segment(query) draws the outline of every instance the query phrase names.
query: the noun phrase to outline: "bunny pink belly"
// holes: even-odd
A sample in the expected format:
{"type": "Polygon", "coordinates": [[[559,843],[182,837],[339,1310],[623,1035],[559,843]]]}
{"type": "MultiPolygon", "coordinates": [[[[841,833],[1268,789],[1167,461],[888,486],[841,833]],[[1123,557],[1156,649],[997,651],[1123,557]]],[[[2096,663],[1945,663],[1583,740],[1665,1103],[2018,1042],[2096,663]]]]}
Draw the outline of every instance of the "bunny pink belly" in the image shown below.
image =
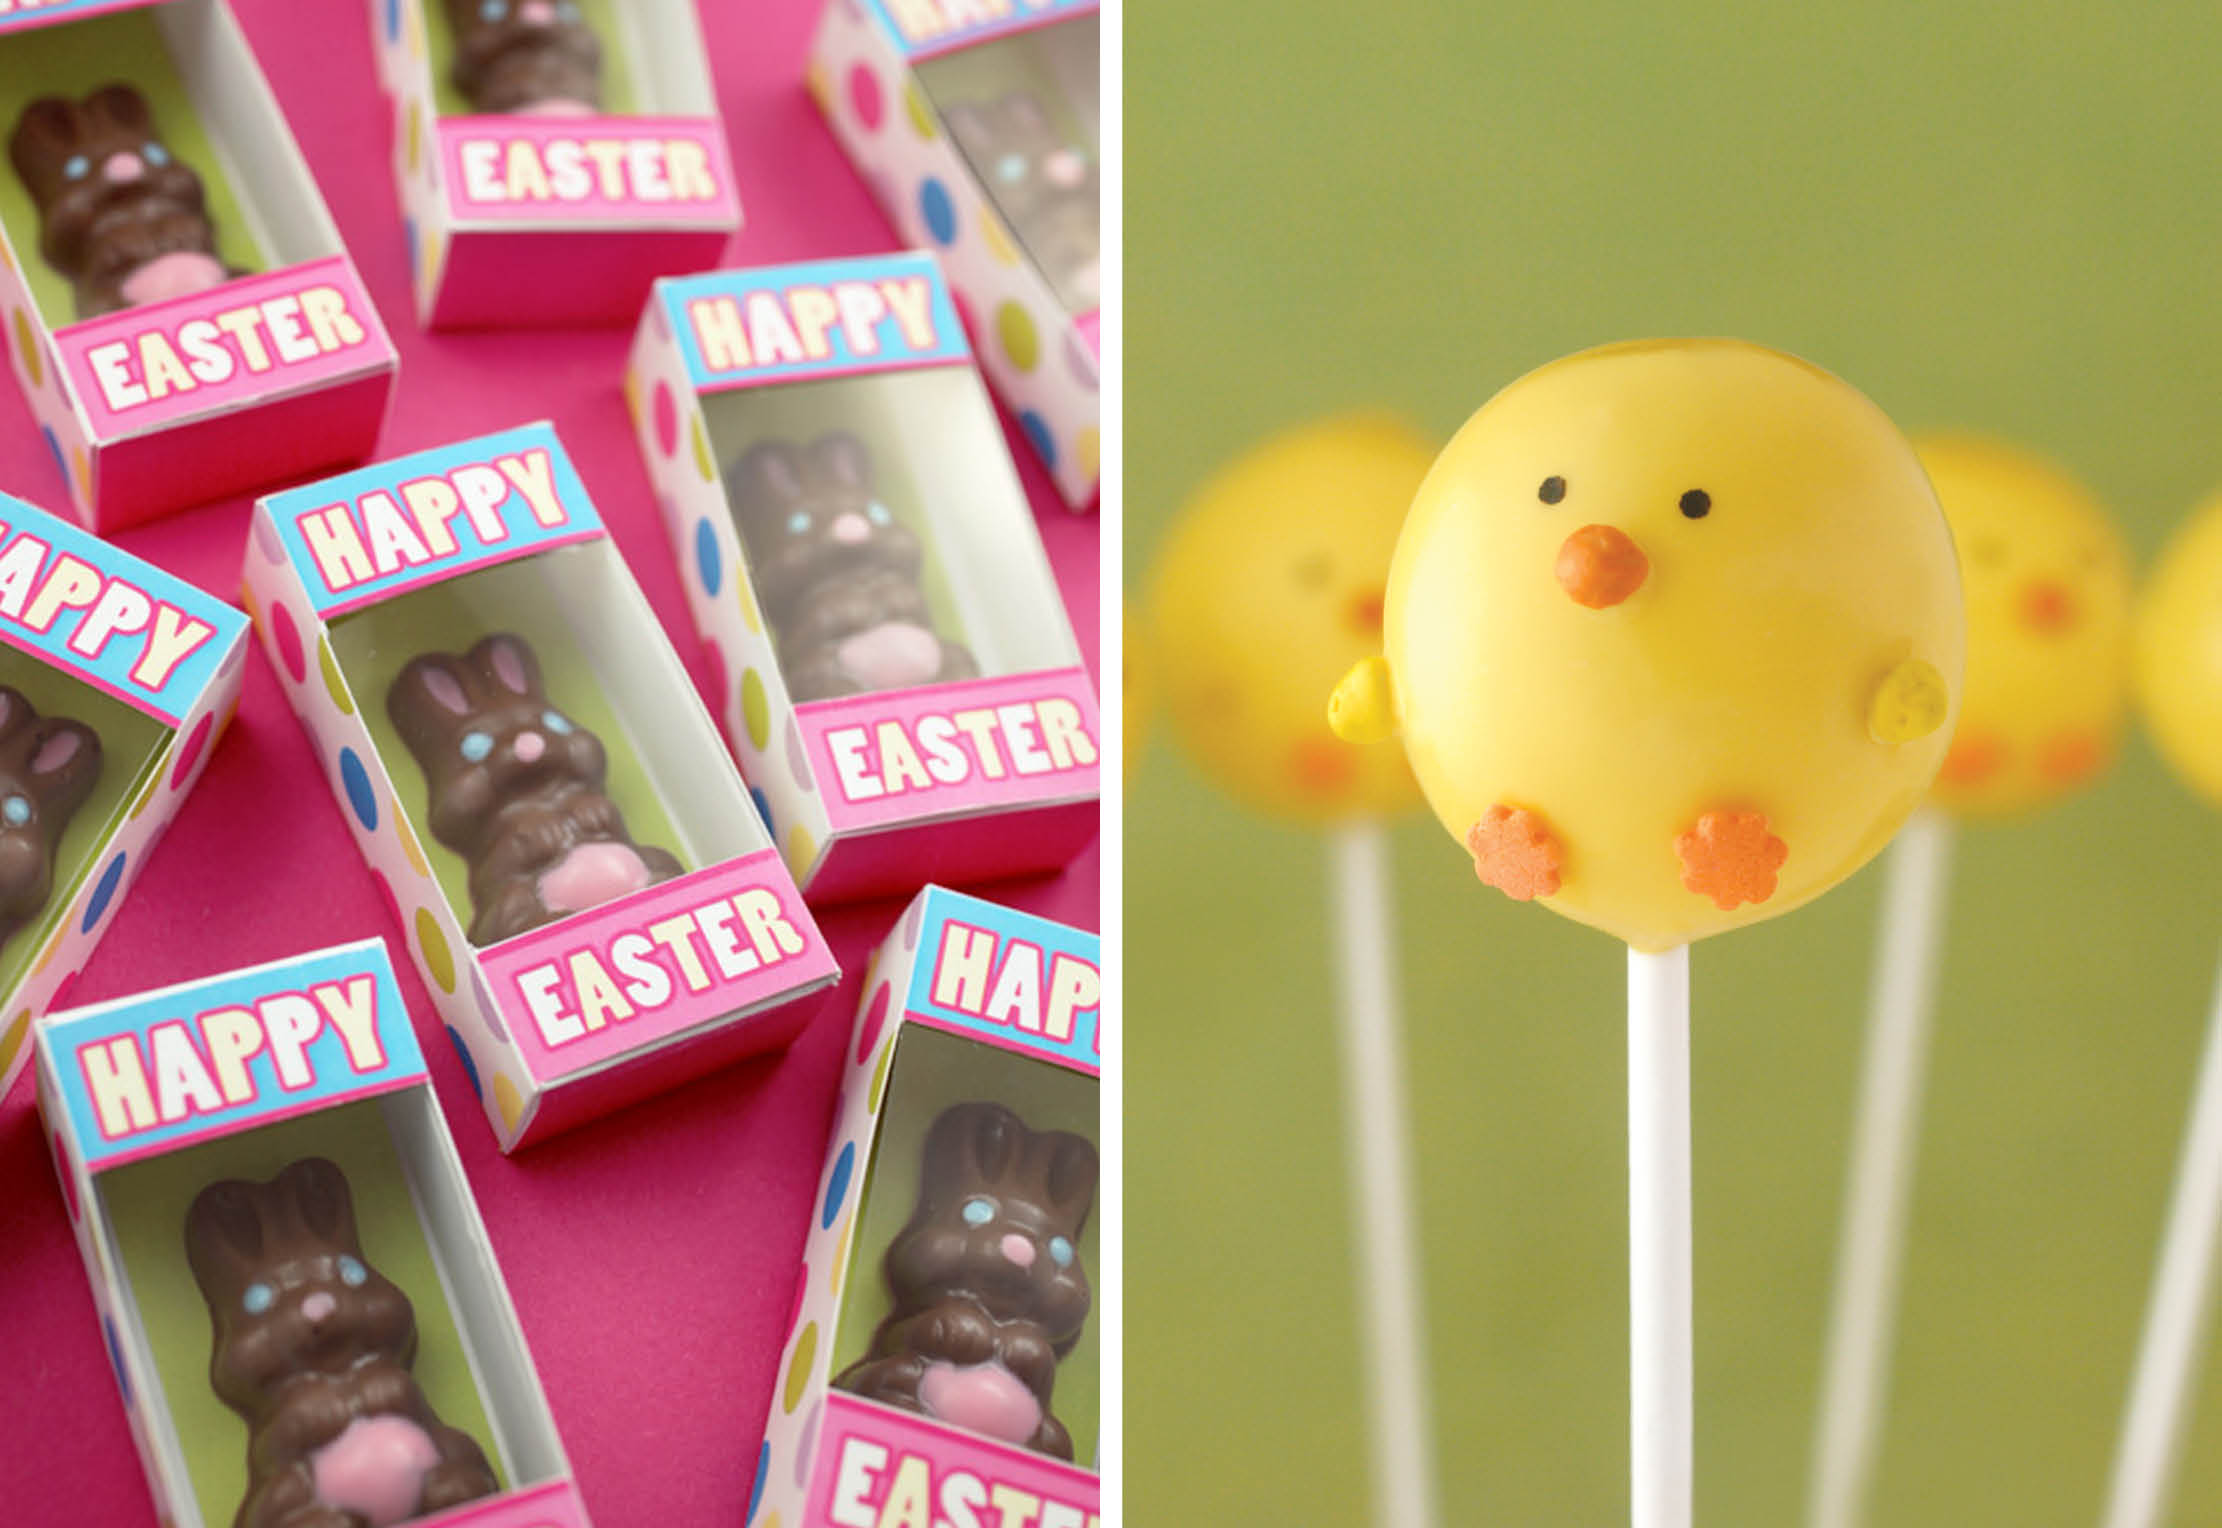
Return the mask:
{"type": "Polygon", "coordinates": [[[607,840],[575,845],[554,867],[542,874],[537,885],[541,901],[551,912],[570,913],[594,907],[647,887],[653,878],[638,853],[628,845],[607,840]]]}
{"type": "Polygon", "coordinates": [[[137,268],[120,284],[120,292],[131,305],[138,305],[201,292],[222,284],[229,278],[222,264],[210,255],[196,252],[172,252],[158,257],[137,268]]]}
{"type": "Polygon", "coordinates": [[[426,1430],[404,1416],[382,1415],[355,1419],[338,1437],[315,1453],[311,1465],[316,1495],[325,1505],[365,1517],[373,1528],[386,1528],[414,1517],[426,1474],[438,1461],[438,1452],[426,1430]]]}
{"type": "Polygon", "coordinates": [[[930,630],[911,622],[885,622],[841,641],[836,654],[843,670],[868,690],[897,688],[927,681],[939,673],[942,665],[942,645],[930,630]]]}
{"type": "Polygon", "coordinates": [[[1044,1410],[1029,1388],[1000,1363],[993,1362],[965,1367],[934,1362],[920,1379],[919,1396],[928,1413],[939,1420],[1014,1443],[1027,1443],[1039,1428],[1044,1410]]]}

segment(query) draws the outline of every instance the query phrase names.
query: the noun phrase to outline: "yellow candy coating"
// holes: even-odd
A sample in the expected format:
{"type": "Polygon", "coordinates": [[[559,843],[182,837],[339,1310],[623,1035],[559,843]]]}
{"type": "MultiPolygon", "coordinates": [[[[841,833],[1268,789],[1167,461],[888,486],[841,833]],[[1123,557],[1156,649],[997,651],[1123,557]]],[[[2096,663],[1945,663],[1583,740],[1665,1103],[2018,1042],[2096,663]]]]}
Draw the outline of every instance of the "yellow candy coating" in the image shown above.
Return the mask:
{"type": "Polygon", "coordinates": [[[1398,750],[1359,751],[1340,743],[1324,722],[1319,699],[1354,662],[1380,648],[1383,591],[1400,524],[1434,454],[1428,443],[1403,424],[1374,415],[1338,416],[1277,435],[1219,471],[1189,501],[1158,552],[1145,588],[1152,665],[1169,733],[1205,774],[1246,807],[1273,816],[1319,826],[1408,810],[1418,802],[1418,790],[1398,750]]]}
{"type": "Polygon", "coordinates": [[[1339,697],[1338,731],[1361,736],[1388,706],[1430,805],[1488,882],[1652,952],[1783,913],[1830,889],[1874,856],[1924,796],[1945,752],[1965,658],[1961,597],[1950,534],[1912,448],[1876,406],[1842,381],[1792,356],[1731,340],[1658,340],[1601,347],[1554,362],[1512,384],[1473,416],[1434,465],[1403,528],[1387,590],[1384,667],[1360,667],[1339,697]]]}
{"type": "Polygon", "coordinates": [[[2134,639],[2135,689],[2148,729],[2162,757],[2187,786],[2213,804],[2222,807],[2222,492],[2204,501],[2166,546],[2137,603],[2134,639]]]}
{"type": "Polygon", "coordinates": [[[1935,803],[1968,818],[2006,816],[2049,804],[2094,781],[2118,753],[2129,682],[2131,575],[2127,545],[2101,505],[2081,484],[2055,465],[2009,444],[1973,436],[1944,434],[1915,442],[1958,545],[1969,631],[1965,691],[1954,739],[1931,794],[1935,803]]]}

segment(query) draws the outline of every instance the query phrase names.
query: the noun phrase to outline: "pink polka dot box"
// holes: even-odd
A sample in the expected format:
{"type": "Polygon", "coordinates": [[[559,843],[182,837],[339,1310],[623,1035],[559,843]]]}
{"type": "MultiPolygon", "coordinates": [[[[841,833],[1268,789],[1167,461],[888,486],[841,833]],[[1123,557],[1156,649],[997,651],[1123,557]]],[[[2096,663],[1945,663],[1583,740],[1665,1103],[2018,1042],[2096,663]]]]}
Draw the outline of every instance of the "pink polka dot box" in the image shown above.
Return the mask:
{"type": "Polygon", "coordinates": [[[247,653],[247,619],[236,608],[24,501],[0,492],[0,1094],[24,1068],[35,1017],[61,1006],[144,862],[197,779],[237,704],[247,653]]]}
{"type": "Polygon", "coordinates": [[[267,652],[505,1151],[794,1038],[839,971],[690,680],[623,561],[552,427],[542,422],[392,460],[260,500],[245,558],[245,596],[267,652]]]}
{"type": "Polygon", "coordinates": [[[916,252],[667,278],[657,283],[636,336],[625,384],[638,440],[708,661],[712,702],[774,840],[812,905],[913,892],[931,878],[954,884],[1063,867],[1095,834],[1099,768],[1098,704],[1032,516],[936,257],[916,252]]]}

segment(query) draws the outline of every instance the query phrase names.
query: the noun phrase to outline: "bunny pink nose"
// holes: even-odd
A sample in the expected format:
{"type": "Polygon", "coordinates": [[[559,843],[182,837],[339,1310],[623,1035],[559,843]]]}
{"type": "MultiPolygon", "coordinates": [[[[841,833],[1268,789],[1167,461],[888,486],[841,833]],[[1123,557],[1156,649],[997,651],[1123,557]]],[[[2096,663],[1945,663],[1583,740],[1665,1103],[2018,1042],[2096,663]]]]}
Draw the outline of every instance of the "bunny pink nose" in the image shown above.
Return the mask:
{"type": "Polygon", "coordinates": [[[1021,1268],[1030,1268],[1037,1258],[1037,1250],[1032,1240],[1017,1233],[1007,1233],[999,1244],[1003,1255],[1011,1262],[1021,1268]]]}
{"type": "Polygon", "coordinates": [[[871,525],[864,515],[854,512],[846,512],[836,518],[830,526],[830,534],[835,541],[847,544],[858,544],[870,539],[871,525]]]}
{"type": "Polygon", "coordinates": [[[527,764],[535,763],[545,751],[546,741],[542,735],[535,731],[527,731],[517,735],[512,743],[513,752],[520,761],[527,764]]]}
{"type": "Polygon", "coordinates": [[[1067,189],[1077,188],[1086,180],[1086,163],[1080,155],[1070,150],[1060,150],[1047,157],[1042,163],[1043,174],[1051,184],[1067,189]]]}
{"type": "Polygon", "coordinates": [[[550,0],[524,0],[517,12],[519,19],[529,25],[544,26],[551,25],[555,18],[554,7],[550,0]]]}
{"type": "Polygon", "coordinates": [[[122,151],[109,156],[102,164],[102,175],[108,181],[114,183],[127,183],[140,179],[145,171],[145,163],[137,153],[122,151]]]}
{"type": "Polygon", "coordinates": [[[333,1314],[337,1304],[335,1297],[329,1292],[320,1290],[312,1293],[303,1299],[300,1309],[304,1317],[313,1323],[320,1323],[333,1314]]]}

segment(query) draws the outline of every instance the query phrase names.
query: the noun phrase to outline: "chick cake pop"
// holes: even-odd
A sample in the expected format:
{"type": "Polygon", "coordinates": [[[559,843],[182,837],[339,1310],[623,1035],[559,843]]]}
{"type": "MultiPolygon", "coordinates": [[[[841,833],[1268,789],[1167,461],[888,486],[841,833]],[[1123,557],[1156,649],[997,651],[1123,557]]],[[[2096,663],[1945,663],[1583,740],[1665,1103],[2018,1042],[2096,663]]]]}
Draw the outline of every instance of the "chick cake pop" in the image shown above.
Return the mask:
{"type": "Polygon", "coordinates": [[[1881,848],[1926,793],[1945,751],[1963,667],[1963,611],[1950,534],[1911,447],[1874,405],[1834,376],[1787,355],[1731,340],[1659,340],[1599,347],[1542,367],[1499,393],[1452,440],[1421,487],[1398,542],[1385,600],[1385,654],[1356,665],[1328,704],[1337,734],[1362,742],[1399,733],[1422,789],[1485,883],[1611,933],[1629,944],[1630,1498],[1636,1528],[1689,1528],[1694,1506],[1688,942],[1791,909],[1842,881],[1881,848]]]}
{"type": "MultiPolygon", "coordinates": [[[[2218,1242],[2222,1240],[2222,978],[2217,989],[2102,1520],[2104,1528],[2155,1528],[2166,1516],[2186,1421],[2196,1394],[2192,1381],[2203,1352],[2218,1242]]],[[[2204,502],[2166,547],[2137,603],[2133,636],[2133,681],[2148,730],[2164,760],[2190,790],[2211,804],[2222,807],[2222,493],[2204,502]]]]}
{"type": "Polygon", "coordinates": [[[1927,805],[1906,826],[1887,857],[1876,958],[1844,1201],[1807,1513],[1809,1528],[1853,1528],[1862,1521],[1886,1394],[1904,1236],[1948,893],[1954,818],[1997,819],[2040,809],[2093,782],[2117,752],[2127,693],[2130,574],[2125,544],[2097,500],[2063,470],[2019,448],[1977,435],[1927,437],[1916,444],[1958,548],[1967,621],[1967,669],[1958,726],[1927,805]]]}
{"type": "Polygon", "coordinates": [[[1221,789],[1254,812],[1314,826],[1387,816],[1415,807],[1419,794],[1408,766],[1393,750],[1358,752],[1340,744],[1319,713],[1318,696],[1355,662],[1379,647],[1385,579],[1403,515],[1432,458],[1431,448],[1405,425],[1377,416],[1342,416],[1281,434],[1218,473],[1196,493],[1158,554],[1146,594],[1161,705],[1185,752],[1221,789]]]}
{"type": "Polygon", "coordinates": [[[1420,1270],[1411,1189],[1385,819],[1418,804],[1418,788],[1392,749],[1365,755],[1341,745],[1326,726],[1317,698],[1349,665],[1379,645],[1384,585],[1402,514],[1429,467],[1431,448],[1407,428],[1381,416],[1342,416],[1280,434],[1218,472],[1191,500],[1152,568],[1148,600],[1153,670],[1174,740],[1234,800],[1263,815],[1329,831],[1329,884],[1347,1150],[1374,1523],[1429,1528],[1437,1521],[1420,1270]]]}
{"type": "Polygon", "coordinates": [[[1481,880],[1654,952],[1790,910],[1837,884],[1874,855],[1921,800],[1944,756],[1963,666],[1963,619],[1951,538],[1912,448],[1877,407],[1839,379],[1791,356],[1733,340],[1659,340],[1604,346],[1549,364],[1509,386],[1470,420],[1428,474],[1399,539],[1385,600],[1385,656],[1361,663],[1336,691],[1329,710],[1337,733],[1362,742],[1397,733],[1438,819],[1472,854],[1481,880]]]}
{"type": "Polygon", "coordinates": [[[1959,723],[1932,792],[1934,803],[1958,817],[1993,818],[2045,806],[2095,781],[2117,752],[2127,701],[2131,582],[2127,545],[2091,493],[2057,467],[2006,444],[1974,436],[1946,434],[1916,442],[1960,552],[1968,628],[1965,692],[1959,723]]]}

